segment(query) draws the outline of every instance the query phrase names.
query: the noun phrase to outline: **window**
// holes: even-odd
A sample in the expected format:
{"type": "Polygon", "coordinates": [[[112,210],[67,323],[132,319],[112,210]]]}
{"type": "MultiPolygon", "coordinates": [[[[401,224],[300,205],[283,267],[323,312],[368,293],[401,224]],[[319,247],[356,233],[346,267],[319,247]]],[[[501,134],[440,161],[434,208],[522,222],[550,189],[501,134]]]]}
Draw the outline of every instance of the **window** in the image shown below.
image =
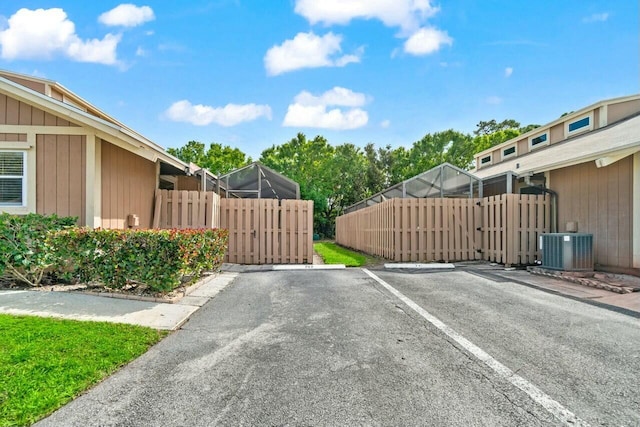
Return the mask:
{"type": "Polygon", "coordinates": [[[484,166],[491,164],[492,160],[492,156],[490,155],[489,155],[482,157],[480,160],[480,165],[481,167],[484,166]]]}
{"type": "Polygon", "coordinates": [[[533,136],[533,137],[529,138],[529,145],[530,149],[533,149],[548,145],[549,143],[549,133],[550,132],[546,131],[544,132],[533,136]]]}
{"type": "Polygon", "coordinates": [[[547,141],[547,134],[544,134],[532,139],[532,145],[534,146],[543,143],[547,141]]]}
{"type": "Polygon", "coordinates": [[[590,114],[580,117],[572,121],[566,123],[566,134],[567,136],[589,130],[593,129],[593,115],[591,112],[590,114]]]}
{"type": "Polygon", "coordinates": [[[582,128],[586,126],[589,126],[590,122],[590,118],[588,116],[584,118],[569,124],[569,132],[573,132],[582,128]]]}
{"type": "Polygon", "coordinates": [[[0,206],[10,206],[19,207],[26,206],[26,151],[0,151],[0,206]]]}
{"type": "Polygon", "coordinates": [[[502,152],[502,158],[504,159],[510,157],[512,157],[516,155],[516,145],[512,145],[508,147],[503,149],[502,152]]]}

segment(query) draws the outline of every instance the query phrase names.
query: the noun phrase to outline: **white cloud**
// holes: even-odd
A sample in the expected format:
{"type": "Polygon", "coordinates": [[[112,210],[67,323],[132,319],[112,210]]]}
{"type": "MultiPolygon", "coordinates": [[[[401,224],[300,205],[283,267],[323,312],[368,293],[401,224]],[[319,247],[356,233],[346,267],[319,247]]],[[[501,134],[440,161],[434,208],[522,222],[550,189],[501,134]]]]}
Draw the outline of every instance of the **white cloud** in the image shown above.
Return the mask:
{"type": "Polygon", "coordinates": [[[583,22],[586,23],[603,22],[607,21],[610,15],[610,14],[606,12],[604,13],[595,13],[587,17],[583,18],[583,22]]]}
{"type": "Polygon", "coordinates": [[[503,101],[503,99],[497,96],[490,96],[485,100],[487,104],[494,105],[498,105],[502,103],[503,101]]]}
{"type": "Polygon", "coordinates": [[[511,67],[507,67],[506,69],[505,67],[504,74],[507,79],[508,78],[513,74],[513,68],[511,67]]]}
{"type": "Polygon", "coordinates": [[[145,23],[154,20],[155,16],[153,10],[148,6],[141,6],[139,7],[133,4],[121,4],[116,7],[100,15],[98,21],[104,25],[111,26],[134,27],[145,23]]]}
{"type": "Polygon", "coordinates": [[[76,61],[83,62],[110,64],[117,64],[116,52],[117,46],[121,39],[121,35],[107,34],[102,40],[94,39],[86,41],[82,41],[78,38],[70,43],[67,49],[67,55],[76,61]]]}
{"type": "Polygon", "coordinates": [[[404,45],[404,52],[417,56],[430,54],[436,52],[444,45],[452,45],[453,40],[447,33],[432,27],[422,28],[417,31],[407,39],[404,45]]]}
{"type": "Polygon", "coordinates": [[[268,74],[272,76],[299,69],[306,68],[329,67],[342,67],[350,63],[359,62],[362,48],[352,55],[335,56],[342,51],[341,47],[342,37],[329,32],[323,36],[317,36],[312,32],[307,33],[298,33],[292,40],[287,40],[281,45],[274,46],[267,51],[264,58],[265,66],[268,74]]]}
{"type": "Polygon", "coordinates": [[[339,130],[346,130],[359,128],[365,126],[368,122],[368,113],[360,108],[368,101],[366,95],[352,91],[345,88],[336,87],[316,97],[305,90],[295,97],[293,104],[289,105],[287,113],[283,122],[283,126],[290,127],[306,127],[339,130]],[[352,107],[345,110],[340,108],[328,108],[335,107],[352,107]]]}
{"type": "Polygon", "coordinates": [[[302,91],[295,97],[294,102],[300,104],[308,106],[327,105],[354,107],[363,106],[366,102],[366,96],[361,93],[354,92],[349,89],[337,86],[319,96],[315,96],[307,91],[302,91]]]}
{"type": "Polygon", "coordinates": [[[241,123],[255,120],[261,117],[264,117],[270,120],[272,112],[270,106],[266,105],[247,104],[243,105],[229,104],[223,107],[212,107],[199,104],[195,106],[185,99],[174,103],[166,110],[165,114],[170,120],[180,122],[186,122],[198,126],[205,126],[214,123],[225,127],[229,127],[237,125],[241,123]]]}
{"type": "Polygon", "coordinates": [[[289,127],[307,127],[337,130],[347,130],[359,128],[366,125],[368,121],[368,115],[366,111],[359,109],[352,109],[345,112],[338,108],[328,110],[326,106],[305,106],[298,104],[291,104],[288,109],[283,125],[289,127]]]}
{"type": "Polygon", "coordinates": [[[388,120],[384,120],[380,123],[380,127],[384,129],[385,129],[389,128],[391,124],[390,120],[386,119],[388,120]]]}
{"type": "Polygon", "coordinates": [[[122,35],[107,34],[102,40],[98,39],[82,40],[75,32],[75,24],[69,20],[63,9],[58,8],[33,10],[22,8],[9,18],[6,28],[0,32],[1,57],[8,60],[21,59],[34,59],[47,60],[61,54],[73,60],[81,62],[90,62],[111,65],[118,65],[116,50],[122,35]]]}
{"type": "Polygon", "coordinates": [[[136,56],[143,57],[147,56],[148,54],[148,53],[145,49],[140,46],[139,46],[136,51],[136,56]]]}
{"type": "Polygon", "coordinates": [[[431,4],[431,0],[300,0],[296,0],[295,12],[304,17],[312,24],[321,23],[327,25],[340,24],[344,25],[355,19],[377,19],[383,22],[387,27],[399,27],[405,31],[412,32],[416,30],[424,20],[436,14],[439,9],[431,4]]]}

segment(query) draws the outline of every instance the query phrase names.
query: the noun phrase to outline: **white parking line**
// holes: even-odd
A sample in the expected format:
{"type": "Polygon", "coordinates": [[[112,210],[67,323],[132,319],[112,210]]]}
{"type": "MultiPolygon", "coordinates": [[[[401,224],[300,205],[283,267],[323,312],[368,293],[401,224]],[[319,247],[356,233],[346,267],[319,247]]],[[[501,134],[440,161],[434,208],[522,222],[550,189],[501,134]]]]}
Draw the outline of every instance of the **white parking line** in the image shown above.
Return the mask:
{"type": "Polygon", "coordinates": [[[564,424],[572,426],[588,426],[589,424],[579,418],[574,414],[549,396],[533,384],[516,374],[510,369],[498,361],[483,350],[468,340],[444,323],[429,313],[413,301],[367,269],[363,269],[364,272],[425,319],[493,370],[501,377],[509,382],[513,385],[527,394],[532,399],[564,424]]]}

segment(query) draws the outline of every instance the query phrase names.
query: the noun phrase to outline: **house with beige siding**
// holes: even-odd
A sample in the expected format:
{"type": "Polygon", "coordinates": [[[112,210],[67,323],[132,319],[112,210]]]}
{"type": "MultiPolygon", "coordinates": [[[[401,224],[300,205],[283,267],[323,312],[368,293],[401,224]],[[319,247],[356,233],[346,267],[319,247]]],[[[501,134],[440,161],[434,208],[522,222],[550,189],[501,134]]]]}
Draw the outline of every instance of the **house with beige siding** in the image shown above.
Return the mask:
{"type": "Polygon", "coordinates": [[[552,122],[475,155],[475,169],[472,173],[483,180],[484,197],[502,193],[549,192],[556,198],[555,215],[558,232],[581,232],[593,234],[595,262],[599,268],[607,270],[640,272],[640,95],[602,101],[563,116],[552,122]]]}
{"type": "Polygon", "coordinates": [[[153,219],[155,190],[159,188],[182,190],[209,190],[213,176],[194,165],[185,163],[167,153],[163,148],[116,120],[54,81],[0,70],[0,211],[17,214],[36,213],[78,217],[78,223],[85,226],[122,229],[129,227],[151,228],[153,219]]]}

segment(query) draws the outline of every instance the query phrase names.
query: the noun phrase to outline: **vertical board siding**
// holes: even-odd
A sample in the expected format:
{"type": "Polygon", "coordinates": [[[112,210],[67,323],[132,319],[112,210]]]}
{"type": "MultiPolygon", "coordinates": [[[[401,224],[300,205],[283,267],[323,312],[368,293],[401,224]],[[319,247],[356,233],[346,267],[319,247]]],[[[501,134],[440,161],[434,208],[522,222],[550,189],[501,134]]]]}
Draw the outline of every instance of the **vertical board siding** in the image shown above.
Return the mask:
{"type": "MultiPolygon", "coordinates": [[[[85,225],[85,136],[55,135],[44,135],[38,134],[36,138],[36,212],[42,214],[56,214],[62,216],[73,216],[78,217],[78,224],[85,225]]],[[[52,115],[30,105],[0,93],[0,125],[11,125],[34,126],[44,125],[59,126],[71,126],[69,122],[52,115]]],[[[0,141],[19,141],[26,142],[27,134],[0,134],[0,141]]]]}
{"type": "Polygon", "coordinates": [[[86,181],[85,172],[85,136],[54,135],[36,135],[36,212],[42,214],[56,214],[62,216],[77,216],[79,225],[85,225],[85,200],[86,196],[85,189],[86,181]]]}
{"type": "Polygon", "coordinates": [[[313,202],[300,200],[250,199],[229,199],[225,198],[220,200],[220,227],[228,229],[229,233],[229,244],[226,262],[244,264],[298,264],[313,263],[313,202]]]}
{"type": "Polygon", "coordinates": [[[336,221],[336,242],[344,246],[395,261],[404,262],[462,261],[483,259],[506,264],[531,264],[539,257],[537,239],[540,233],[548,232],[550,223],[550,199],[544,196],[510,194],[479,199],[449,199],[441,198],[419,199],[393,199],[338,217],[336,221]]]}
{"type": "Polygon", "coordinates": [[[599,265],[623,268],[632,268],[632,259],[633,243],[631,238],[633,225],[632,210],[633,190],[632,186],[633,174],[633,156],[631,155],[603,168],[598,168],[591,162],[551,171],[551,180],[554,190],[558,193],[559,231],[565,232],[567,222],[577,222],[579,232],[592,233],[594,237],[594,262],[599,265]]]}
{"type": "Polygon", "coordinates": [[[63,126],[75,126],[68,121],[57,117],[51,114],[25,103],[0,93],[0,125],[40,125],[63,126]],[[46,116],[50,118],[47,120],[42,119],[46,116]]]}
{"type": "Polygon", "coordinates": [[[127,215],[132,214],[138,215],[140,228],[152,228],[153,213],[155,205],[154,200],[156,185],[156,167],[154,163],[118,147],[103,140],[101,149],[102,157],[101,187],[102,195],[102,228],[123,229],[127,228],[127,215]]]}

